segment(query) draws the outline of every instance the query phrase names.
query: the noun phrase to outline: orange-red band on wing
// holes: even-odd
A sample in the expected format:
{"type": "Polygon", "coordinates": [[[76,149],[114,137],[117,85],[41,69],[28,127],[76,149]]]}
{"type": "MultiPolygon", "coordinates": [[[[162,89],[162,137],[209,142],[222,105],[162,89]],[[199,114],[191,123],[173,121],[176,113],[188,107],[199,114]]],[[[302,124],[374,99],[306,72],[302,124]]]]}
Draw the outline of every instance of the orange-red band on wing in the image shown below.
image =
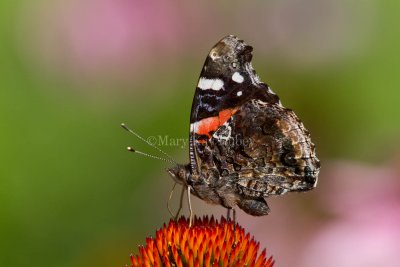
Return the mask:
{"type": "Polygon", "coordinates": [[[199,135],[206,135],[210,137],[211,137],[211,133],[214,132],[227,121],[229,120],[231,116],[235,114],[237,112],[238,108],[234,108],[232,109],[226,109],[219,112],[218,116],[211,117],[207,118],[201,120],[196,123],[195,133],[199,135]]]}

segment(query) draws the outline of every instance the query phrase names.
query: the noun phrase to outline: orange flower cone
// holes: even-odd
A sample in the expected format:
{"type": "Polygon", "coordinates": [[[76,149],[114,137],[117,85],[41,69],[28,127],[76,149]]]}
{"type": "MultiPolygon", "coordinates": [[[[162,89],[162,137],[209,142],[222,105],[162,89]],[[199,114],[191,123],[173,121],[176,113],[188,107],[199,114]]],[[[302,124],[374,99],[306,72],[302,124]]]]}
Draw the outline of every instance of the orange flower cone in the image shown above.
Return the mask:
{"type": "Polygon", "coordinates": [[[220,222],[212,218],[204,217],[201,219],[195,218],[193,226],[189,227],[189,219],[182,218],[177,221],[172,220],[162,228],[156,232],[155,238],[146,238],[146,246],[140,246],[138,256],[131,255],[131,259],[132,267],[139,266],[168,266],[187,266],[191,267],[214,266],[259,266],[272,267],[274,264],[272,257],[267,258],[265,248],[260,254],[259,249],[259,243],[250,237],[250,233],[245,233],[245,230],[237,224],[222,218],[220,222]]]}

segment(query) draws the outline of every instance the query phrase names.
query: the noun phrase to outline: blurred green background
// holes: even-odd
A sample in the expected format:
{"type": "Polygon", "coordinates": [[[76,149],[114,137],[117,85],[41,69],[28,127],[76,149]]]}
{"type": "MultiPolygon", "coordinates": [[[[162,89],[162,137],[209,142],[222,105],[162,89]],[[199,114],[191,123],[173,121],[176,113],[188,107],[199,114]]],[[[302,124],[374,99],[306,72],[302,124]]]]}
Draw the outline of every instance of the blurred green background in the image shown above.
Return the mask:
{"type": "MultiPolygon", "coordinates": [[[[378,168],[396,160],[399,154],[400,80],[400,2],[371,0],[329,1],[201,1],[197,2],[116,0],[52,1],[3,0],[0,4],[0,157],[0,266],[125,266],[132,252],[169,219],[166,204],[173,183],[164,170],[168,164],[128,153],[124,147],[131,145],[155,155],[153,150],[121,129],[119,123],[125,122],[145,137],[161,135],[185,139],[188,134],[190,107],[199,73],[209,49],[226,34],[235,34],[254,47],[254,66],[263,81],[267,82],[280,97],[284,105],[294,109],[310,131],[322,164],[319,188],[309,194],[272,200],[272,214],[264,218],[255,218],[239,213],[239,220],[252,232],[252,225],[262,222],[267,229],[276,229],[272,222],[285,209],[289,215],[296,209],[296,218],[319,227],[336,218],[318,200],[333,187],[324,186],[328,178],[335,185],[335,176],[328,172],[330,164],[340,162],[378,168]]],[[[276,258],[277,266],[290,266],[290,257],[282,252],[286,246],[274,247],[287,233],[282,230],[282,236],[262,242],[276,258]]],[[[177,161],[188,162],[188,147],[163,146],[177,161]]],[[[224,214],[223,208],[206,206],[195,200],[198,214],[224,214]]],[[[378,175],[376,180],[384,183],[385,176],[378,175]]],[[[355,187],[363,187],[362,179],[355,187]]],[[[396,188],[399,184],[391,180],[396,188]]]]}

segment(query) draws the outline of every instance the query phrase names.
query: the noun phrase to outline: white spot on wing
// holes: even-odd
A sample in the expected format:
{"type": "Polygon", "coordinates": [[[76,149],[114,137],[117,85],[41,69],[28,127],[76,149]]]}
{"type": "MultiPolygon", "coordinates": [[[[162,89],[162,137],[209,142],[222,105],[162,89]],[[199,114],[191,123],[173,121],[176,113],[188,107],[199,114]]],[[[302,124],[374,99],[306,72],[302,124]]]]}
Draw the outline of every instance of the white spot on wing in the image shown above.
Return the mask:
{"type": "Polygon", "coordinates": [[[220,141],[224,142],[228,142],[231,137],[232,131],[232,129],[229,123],[227,122],[226,122],[213,134],[213,138],[214,138],[220,141]]]}
{"type": "Polygon", "coordinates": [[[224,85],[224,82],[220,79],[209,79],[201,77],[199,80],[198,84],[198,88],[203,89],[201,90],[206,90],[210,89],[215,90],[217,91],[222,89],[224,85]]]}
{"type": "Polygon", "coordinates": [[[275,91],[274,93],[270,87],[268,87],[268,92],[275,95],[275,91]]]}
{"type": "Polygon", "coordinates": [[[192,133],[196,133],[198,129],[198,122],[193,122],[195,123],[191,123],[190,126],[190,132],[192,133]]]}
{"type": "Polygon", "coordinates": [[[242,91],[238,91],[237,94],[237,96],[241,96],[242,95],[242,91]]]}
{"type": "Polygon", "coordinates": [[[238,83],[242,83],[244,81],[244,77],[238,72],[235,72],[232,76],[232,80],[238,83]]]}
{"type": "Polygon", "coordinates": [[[217,52],[213,49],[214,50],[211,50],[209,55],[213,61],[218,58],[220,58],[220,57],[217,52]]]}

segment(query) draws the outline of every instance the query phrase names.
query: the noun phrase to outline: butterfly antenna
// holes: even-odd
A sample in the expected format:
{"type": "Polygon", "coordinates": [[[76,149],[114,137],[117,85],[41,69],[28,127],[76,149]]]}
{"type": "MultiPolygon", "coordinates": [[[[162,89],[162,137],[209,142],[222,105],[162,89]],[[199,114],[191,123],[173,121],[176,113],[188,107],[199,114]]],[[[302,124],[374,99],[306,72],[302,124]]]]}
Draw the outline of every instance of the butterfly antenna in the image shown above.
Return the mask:
{"type": "MultiPolygon", "coordinates": [[[[121,123],[121,127],[132,134],[136,136],[137,138],[146,143],[150,146],[154,148],[167,157],[169,160],[164,159],[166,161],[177,164],[177,162],[169,155],[158,147],[142,137],[131,129],[124,123],[121,123]]],[[[144,154],[154,158],[157,158],[159,157],[154,156],[151,155],[141,152],[137,154],[144,154]]],[[[135,152],[139,152],[136,150],[132,151],[135,152]]],[[[159,158],[161,159],[163,158],[159,158]]],[[[129,151],[129,148],[128,149],[129,151]]]]}
{"type": "Polygon", "coordinates": [[[140,151],[137,150],[129,146],[128,148],[127,146],[127,149],[128,151],[136,153],[147,157],[155,159],[164,161],[170,163],[176,164],[176,162],[170,159],[168,159],[156,156],[140,151]]]}

